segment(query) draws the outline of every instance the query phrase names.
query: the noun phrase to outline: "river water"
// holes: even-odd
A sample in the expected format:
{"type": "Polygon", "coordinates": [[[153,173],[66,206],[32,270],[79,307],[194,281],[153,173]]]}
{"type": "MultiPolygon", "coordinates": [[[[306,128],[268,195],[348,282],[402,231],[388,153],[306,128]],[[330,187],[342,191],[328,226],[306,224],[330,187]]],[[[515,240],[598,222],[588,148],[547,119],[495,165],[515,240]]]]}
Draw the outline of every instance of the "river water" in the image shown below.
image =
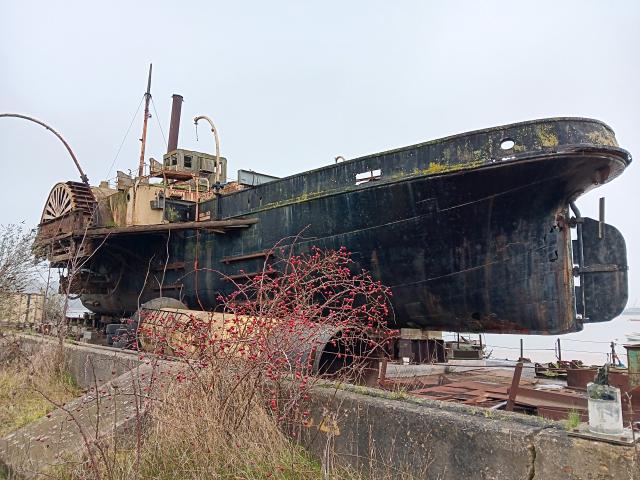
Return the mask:
{"type": "MultiPolygon", "coordinates": [[[[486,353],[491,352],[491,358],[516,360],[520,355],[520,339],[523,339],[524,356],[535,362],[548,362],[557,360],[556,342],[559,338],[562,360],[581,360],[586,364],[595,364],[600,365],[608,361],[611,351],[611,342],[615,342],[615,350],[621,361],[626,365],[626,352],[623,345],[629,343],[625,335],[635,332],[640,332],[640,314],[630,315],[624,314],[608,322],[585,324],[583,331],[561,335],[521,335],[499,334],[482,334],[483,343],[487,346],[486,353]]],[[[448,340],[454,339],[456,335],[451,333],[445,333],[444,338],[448,340]]],[[[478,334],[470,334],[471,339],[478,339],[478,334]]]]}

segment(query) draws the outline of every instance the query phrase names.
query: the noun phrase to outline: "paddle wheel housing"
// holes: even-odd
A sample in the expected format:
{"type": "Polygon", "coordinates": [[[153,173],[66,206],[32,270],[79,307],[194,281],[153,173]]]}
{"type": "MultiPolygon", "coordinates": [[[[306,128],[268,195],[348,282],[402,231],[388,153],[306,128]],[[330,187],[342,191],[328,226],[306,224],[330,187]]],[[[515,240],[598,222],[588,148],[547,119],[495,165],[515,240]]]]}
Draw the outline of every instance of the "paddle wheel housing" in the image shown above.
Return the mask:
{"type": "Polygon", "coordinates": [[[76,233],[85,231],[92,225],[97,206],[95,197],[89,186],[83,183],[69,181],[56,184],[51,191],[45,204],[34,245],[35,252],[38,258],[48,258],[52,267],[68,267],[71,262],[81,260],[88,257],[92,251],[91,242],[73,237],[76,233]]]}

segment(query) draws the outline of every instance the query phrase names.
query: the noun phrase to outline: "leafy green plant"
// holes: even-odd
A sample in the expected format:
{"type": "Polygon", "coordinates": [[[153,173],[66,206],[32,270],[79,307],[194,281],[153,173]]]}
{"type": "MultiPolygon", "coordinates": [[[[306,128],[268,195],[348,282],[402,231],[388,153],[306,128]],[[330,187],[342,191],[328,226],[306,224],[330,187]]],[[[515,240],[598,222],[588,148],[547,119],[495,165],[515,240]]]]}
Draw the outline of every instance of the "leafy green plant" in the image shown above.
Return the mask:
{"type": "Polygon", "coordinates": [[[581,422],[581,417],[579,413],[575,410],[571,410],[568,414],[568,416],[565,422],[566,429],[568,430],[572,430],[578,427],[578,426],[581,422]]]}
{"type": "Polygon", "coordinates": [[[402,388],[398,388],[398,389],[392,391],[390,395],[392,399],[397,400],[403,400],[409,398],[409,394],[403,389],[402,388]]]}

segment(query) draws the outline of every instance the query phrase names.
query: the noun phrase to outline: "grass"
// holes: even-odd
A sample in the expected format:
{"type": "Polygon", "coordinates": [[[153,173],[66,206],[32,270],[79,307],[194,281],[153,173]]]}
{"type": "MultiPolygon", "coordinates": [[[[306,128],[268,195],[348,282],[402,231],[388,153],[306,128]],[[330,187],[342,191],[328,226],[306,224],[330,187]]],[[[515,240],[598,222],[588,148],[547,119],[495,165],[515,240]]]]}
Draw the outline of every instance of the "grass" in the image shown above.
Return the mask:
{"type": "Polygon", "coordinates": [[[581,422],[581,418],[579,413],[575,410],[571,410],[568,414],[568,416],[565,422],[565,426],[567,430],[572,430],[578,427],[581,422]]]}
{"type": "MultiPolygon", "coordinates": [[[[202,372],[197,381],[177,383],[165,377],[162,389],[154,394],[154,403],[144,417],[144,427],[137,447],[135,432],[130,432],[126,441],[114,441],[104,438],[97,442],[90,441],[88,452],[94,452],[97,462],[95,469],[86,455],[83,459],[73,457],[61,465],[51,467],[45,474],[60,480],[84,480],[88,479],[121,480],[136,478],[140,480],[200,480],[211,479],[240,480],[322,480],[329,478],[360,480],[366,477],[335,465],[333,454],[329,450],[327,472],[320,462],[285,433],[291,429],[276,420],[254,382],[238,381],[239,376],[222,369],[202,372]]],[[[29,357],[17,356],[6,362],[0,340],[0,427],[3,435],[44,415],[54,407],[38,392],[42,392],[57,403],[64,403],[77,395],[79,390],[69,375],[55,369],[55,351],[42,350],[29,357]]],[[[404,475],[398,476],[395,468],[391,474],[380,478],[411,478],[404,475]]],[[[401,399],[407,393],[399,390],[394,395],[401,399]]],[[[0,468],[0,480],[4,476],[0,468]]]]}
{"type": "MultiPolygon", "coordinates": [[[[143,480],[204,479],[295,480],[323,480],[322,465],[285,433],[287,429],[274,418],[254,384],[237,380],[237,376],[218,371],[203,374],[198,382],[170,383],[168,379],[157,399],[158,403],[147,412],[144,431],[140,439],[140,448],[135,447],[135,439],[117,449],[112,443],[102,447],[102,453],[96,456],[100,464],[98,476],[87,464],[68,465],[55,473],[56,478],[75,480],[97,477],[112,480],[136,478],[143,480]]],[[[346,472],[332,478],[354,479],[346,472]]]]}
{"type": "Polygon", "coordinates": [[[404,389],[400,386],[397,387],[397,388],[390,392],[390,398],[394,399],[395,400],[405,400],[409,398],[411,398],[410,394],[404,389]]]}
{"type": "MultiPolygon", "coordinates": [[[[110,459],[110,472],[103,471],[102,478],[119,479],[139,478],[141,480],[175,480],[190,479],[195,480],[222,479],[237,480],[241,479],[260,480],[320,480],[324,478],[321,465],[302,448],[292,444],[290,450],[278,458],[271,458],[262,463],[247,464],[243,467],[231,464],[225,466],[223,462],[219,462],[215,469],[211,469],[211,460],[202,458],[197,450],[175,450],[167,459],[166,452],[160,446],[155,451],[144,449],[136,476],[136,449],[122,450],[110,459]]],[[[58,480],[84,480],[93,476],[84,464],[71,462],[51,469],[48,473],[58,480]]],[[[349,480],[356,478],[346,474],[337,478],[349,480]]],[[[238,454],[251,456],[251,452],[242,451],[238,454]]]]}
{"type": "MultiPolygon", "coordinates": [[[[55,408],[43,395],[47,396],[57,403],[64,403],[80,394],[80,390],[72,378],[67,372],[56,370],[54,362],[54,352],[43,349],[34,354],[26,356],[17,355],[12,358],[4,359],[0,364],[0,438],[5,435],[44,416],[55,408]]],[[[0,345],[4,349],[7,345],[0,345]]]]}
{"type": "MultiPolygon", "coordinates": [[[[236,383],[235,377],[222,375],[218,372],[203,373],[206,383],[168,383],[161,393],[157,407],[148,411],[138,449],[134,440],[118,445],[110,441],[100,442],[90,449],[101,449],[97,473],[86,460],[75,459],[59,466],[52,466],[48,473],[57,479],[78,480],[99,477],[111,480],[122,480],[132,478],[162,480],[185,479],[321,480],[323,476],[322,465],[287,435],[265,406],[254,385],[244,382],[236,383]]],[[[0,339],[0,437],[42,417],[54,409],[53,403],[64,404],[81,393],[71,376],[56,365],[56,348],[43,348],[27,356],[7,337],[0,339]]],[[[346,474],[339,478],[354,478],[346,474]]],[[[4,476],[0,468],[0,480],[4,476]]]]}
{"type": "MultiPolygon", "coordinates": [[[[176,450],[167,459],[166,452],[162,448],[158,448],[155,452],[147,451],[141,460],[139,478],[144,480],[149,479],[167,480],[180,479],[200,479],[219,478],[223,479],[284,480],[318,480],[322,478],[322,471],[320,463],[311,458],[309,454],[298,446],[291,445],[289,450],[283,452],[275,458],[252,458],[252,452],[247,450],[239,451],[239,454],[246,455],[244,465],[235,465],[232,460],[228,463],[221,457],[215,460],[216,466],[212,465],[211,460],[217,456],[209,454],[209,458],[203,458],[198,450],[182,449],[176,450]]],[[[118,478],[131,478],[135,471],[135,451],[131,450],[125,455],[121,455],[115,469],[118,478]]],[[[232,459],[227,457],[227,461],[232,459]]]]}

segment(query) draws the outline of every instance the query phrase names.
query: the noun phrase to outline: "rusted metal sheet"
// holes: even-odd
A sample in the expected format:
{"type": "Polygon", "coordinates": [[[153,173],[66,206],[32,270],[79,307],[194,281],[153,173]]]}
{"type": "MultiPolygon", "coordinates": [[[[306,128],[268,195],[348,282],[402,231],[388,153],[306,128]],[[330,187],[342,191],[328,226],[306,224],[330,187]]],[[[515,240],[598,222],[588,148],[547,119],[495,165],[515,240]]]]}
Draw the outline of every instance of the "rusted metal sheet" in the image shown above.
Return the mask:
{"type": "Polygon", "coordinates": [[[526,387],[519,387],[515,401],[519,405],[537,408],[541,407],[558,408],[574,408],[587,409],[587,399],[585,393],[572,392],[566,389],[560,391],[548,390],[538,388],[526,387]]]}
{"type": "Polygon", "coordinates": [[[507,403],[504,410],[512,411],[517,397],[523,366],[522,362],[518,362],[515,369],[511,385],[508,392],[508,396],[507,403]]]}
{"type": "Polygon", "coordinates": [[[550,420],[555,420],[559,421],[568,419],[569,415],[573,413],[578,415],[580,419],[580,422],[588,422],[588,409],[573,406],[571,407],[564,407],[536,406],[537,415],[550,420]]]}
{"type": "Polygon", "coordinates": [[[471,392],[480,392],[480,394],[485,395],[489,393],[496,394],[499,398],[502,397],[507,398],[508,388],[504,385],[489,382],[475,381],[460,381],[440,386],[414,390],[411,391],[412,394],[443,393],[453,394],[458,393],[463,393],[467,395],[471,392]]]}
{"type": "MultiPolygon", "coordinates": [[[[583,422],[588,420],[588,401],[585,391],[552,384],[533,384],[528,380],[518,378],[517,370],[512,372],[511,386],[500,382],[494,371],[471,372],[474,376],[474,380],[452,380],[443,375],[434,376],[420,380],[430,385],[416,388],[412,383],[417,384],[416,380],[408,382],[398,378],[386,381],[385,388],[392,390],[399,387],[408,388],[409,393],[423,398],[491,408],[502,408],[536,415],[555,420],[564,420],[573,412],[578,414],[583,422]]],[[[612,372],[609,376],[610,384],[621,390],[623,418],[625,425],[635,421],[640,421],[640,387],[630,388],[628,375],[624,372],[612,372]]]]}
{"type": "Polygon", "coordinates": [[[559,391],[551,391],[529,386],[519,386],[519,378],[513,380],[518,385],[516,389],[513,382],[511,387],[494,383],[476,381],[456,382],[445,385],[412,390],[411,394],[423,398],[493,408],[491,407],[503,407],[507,410],[527,411],[551,419],[566,419],[570,412],[575,411],[583,417],[587,415],[587,400],[585,394],[570,391],[566,389],[559,391]]]}
{"type": "Polygon", "coordinates": [[[626,345],[624,346],[627,352],[628,366],[629,384],[630,388],[640,387],[640,344],[632,344],[630,345],[626,345]]]}
{"type": "Polygon", "coordinates": [[[446,385],[426,388],[414,390],[410,392],[413,395],[428,399],[459,403],[469,405],[487,407],[491,408],[502,404],[507,398],[507,387],[496,384],[473,381],[457,382],[446,385]]]}
{"type": "Polygon", "coordinates": [[[587,367],[585,368],[570,368],[566,370],[567,376],[567,386],[571,388],[582,390],[586,390],[586,387],[589,382],[593,382],[598,370],[597,367],[587,367]]]}
{"type": "Polygon", "coordinates": [[[626,305],[628,297],[627,264],[625,241],[621,233],[614,227],[589,218],[578,219],[581,223],[581,235],[578,239],[573,241],[574,259],[582,257],[582,261],[574,270],[574,274],[581,277],[581,285],[578,290],[576,306],[577,312],[583,316],[584,321],[593,322],[607,321],[620,315],[626,305]]]}
{"type": "Polygon", "coordinates": [[[69,181],[56,184],[51,191],[45,203],[41,217],[38,234],[34,243],[34,249],[37,256],[41,258],[47,258],[55,266],[60,264],[64,266],[73,259],[81,260],[93,254],[93,246],[86,242],[79,242],[73,238],[73,231],[83,235],[93,223],[97,206],[96,200],[89,186],[78,182],[69,181]]]}

